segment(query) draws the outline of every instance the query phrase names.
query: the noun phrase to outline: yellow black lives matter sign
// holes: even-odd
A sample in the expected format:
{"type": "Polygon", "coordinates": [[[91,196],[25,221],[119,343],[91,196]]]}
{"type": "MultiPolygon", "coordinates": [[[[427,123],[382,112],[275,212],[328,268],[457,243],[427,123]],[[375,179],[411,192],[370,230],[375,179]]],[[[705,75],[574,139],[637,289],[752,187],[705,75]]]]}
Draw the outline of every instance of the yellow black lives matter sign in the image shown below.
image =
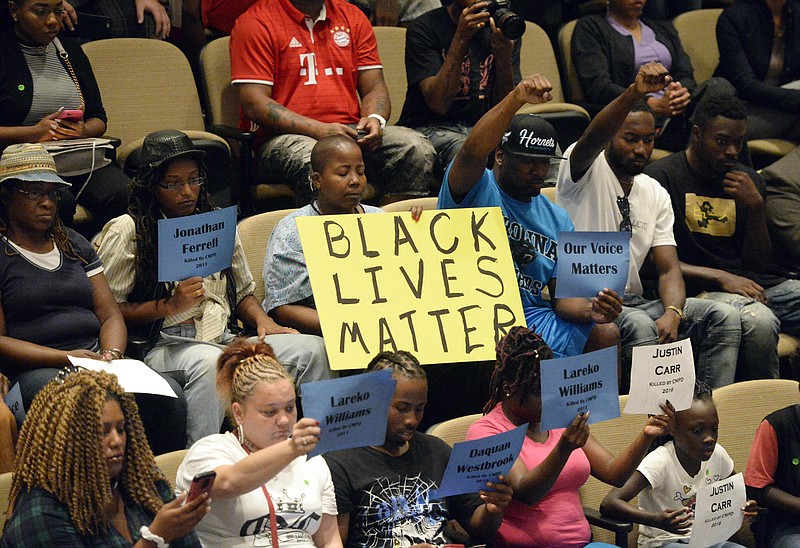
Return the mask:
{"type": "Polygon", "coordinates": [[[526,325],[502,215],[499,208],[424,211],[416,223],[409,213],[346,215],[296,218],[329,358],[332,369],[362,369],[376,353],[387,350],[406,350],[415,354],[423,364],[494,360],[496,343],[513,325],[526,325]]]}

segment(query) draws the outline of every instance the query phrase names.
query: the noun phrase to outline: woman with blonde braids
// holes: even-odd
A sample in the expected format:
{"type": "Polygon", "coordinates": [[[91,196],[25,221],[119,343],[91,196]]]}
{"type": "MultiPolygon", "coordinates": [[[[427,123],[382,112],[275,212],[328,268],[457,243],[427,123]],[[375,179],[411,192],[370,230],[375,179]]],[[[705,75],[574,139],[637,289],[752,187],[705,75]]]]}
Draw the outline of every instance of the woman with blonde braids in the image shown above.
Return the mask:
{"type": "Polygon", "coordinates": [[[195,475],[213,470],[217,476],[211,495],[215,502],[213,510],[198,526],[197,533],[204,546],[244,547],[249,546],[343,548],[337,528],[336,503],[330,472],[324,459],[319,456],[308,459],[307,455],[318,443],[321,430],[318,421],[310,418],[297,419],[295,386],[290,375],[276,359],[271,347],[264,343],[238,339],[223,351],[218,360],[217,389],[236,428],[232,433],[208,435],[192,446],[178,471],[177,486],[186,491],[195,475]]]}
{"type": "Polygon", "coordinates": [[[124,392],[113,375],[103,372],[80,371],[60,376],[45,387],[34,400],[22,429],[17,449],[16,470],[11,490],[9,510],[11,517],[5,528],[0,544],[3,548],[68,546],[163,547],[169,543],[173,548],[200,546],[192,528],[210,511],[210,500],[206,494],[184,505],[184,496],[175,500],[164,477],[158,469],[146,439],[133,396],[124,392]]]}

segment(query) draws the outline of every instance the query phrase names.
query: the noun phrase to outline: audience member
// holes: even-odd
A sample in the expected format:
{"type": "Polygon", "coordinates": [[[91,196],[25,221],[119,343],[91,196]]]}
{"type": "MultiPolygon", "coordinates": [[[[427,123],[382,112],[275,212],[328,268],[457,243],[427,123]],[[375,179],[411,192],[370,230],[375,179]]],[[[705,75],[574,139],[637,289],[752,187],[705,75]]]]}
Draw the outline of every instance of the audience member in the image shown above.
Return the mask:
{"type": "Polygon", "coordinates": [[[671,82],[667,70],[660,64],[652,62],[640,67],[635,82],[598,114],[576,144],[566,150],[568,161],[563,163],[557,186],[557,202],[566,209],[579,231],[626,231],[631,233],[629,269],[622,310],[616,321],[620,331],[622,346],[622,391],[626,393],[630,378],[632,348],[636,346],[673,342],[678,339],[691,338],[698,378],[716,387],[734,383],[741,327],[738,311],[729,305],[695,298],[686,299],[684,282],[679,263],[673,231],[674,218],[669,195],[657,181],[642,173],[654,147],[655,117],[643,98],[671,82]],[[659,300],[644,299],[639,272],[649,256],[657,268],[659,300]]]}
{"type": "Polygon", "coordinates": [[[484,408],[485,416],[469,427],[467,439],[477,439],[508,431],[527,423],[527,432],[520,455],[512,467],[510,478],[514,498],[504,513],[503,522],[494,540],[494,546],[523,548],[548,547],[582,548],[591,540],[591,531],[583,512],[578,490],[586,481],[590,473],[599,480],[614,485],[622,485],[636,469],[654,438],[668,433],[674,410],[669,406],[661,405],[666,415],[650,415],[643,430],[625,451],[616,458],[591,435],[587,422],[590,414],[581,412],[566,429],[541,430],[542,405],[540,379],[541,360],[553,358],[553,353],[539,336],[531,330],[517,325],[497,344],[497,359],[490,384],[491,398],[484,408]]]}
{"type": "Polygon", "coordinates": [[[670,21],[642,19],[643,2],[627,0],[609,0],[607,14],[591,15],[581,18],[576,25],[572,40],[571,53],[580,83],[588,101],[602,105],[608,104],[633,83],[641,66],[648,62],[655,61],[665,66],[672,76],[672,81],[662,88],[655,89],[648,93],[647,102],[655,114],[659,133],[656,143],[659,147],[671,150],[683,150],[688,136],[687,114],[696,84],[690,59],[684,51],[679,37],[670,21]]]}
{"type": "Polygon", "coordinates": [[[440,0],[347,0],[358,7],[366,14],[373,26],[407,26],[418,17],[431,10],[441,6],[440,0]]]}
{"type": "Polygon", "coordinates": [[[297,421],[296,389],[291,376],[277,361],[270,347],[262,342],[253,343],[240,339],[225,349],[219,358],[217,384],[231,419],[237,425],[235,431],[203,438],[191,447],[177,474],[177,487],[182,490],[188,490],[195,476],[210,471],[217,472],[211,495],[214,503],[211,513],[196,528],[204,546],[246,547],[250,546],[342,548],[336,522],[337,509],[331,474],[325,461],[320,455],[309,459],[306,455],[316,447],[321,431],[318,421],[307,417],[297,421]]]}
{"type": "Polygon", "coordinates": [[[322,336],[319,318],[314,302],[311,284],[296,222],[297,217],[360,213],[379,213],[381,209],[360,203],[366,185],[365,168],[360,148],[353,140],[345,136],[338,135],[321,138],[314,146],[311,155],[311,184],[317,197],[312,203],[289,214],[278,222],[270,237],[265,255],[263,275],[264,285],[268,290],[262,307],[279,322],[305,333],[322,336]]]}
{"type": "Polygon", "coordinates": [[[508,40],[496,26],[487,10],[487,1],[454,0],[449,6],[430,11],[410,25],[406,35],[405,65],[408,83],[408,90],[399,123],[415,129],[427,136],[437,152],[438,172],[442,173],[455,157],[471,128],[480,117],[509,93],[520,79],[520,41],[508,40]]]}
{"type": "Polygon", "coordinates": [[[772,248],[766,222],[764,198],[765,186],[762,177],[751,169],[737,162],[746,135],[746,111],[741,101],[734,97],[719,97],[702,101],[696,109],[690,142],[686,151],[675,154],[646,166],[645,173],[659,181],[669,192],[676,221],[674,227],[679,259],[689,295],[702,294],[703,298],[731,304],[740,311],[742,331],[738,363],[742,366],[737,373],[740,378],[779,378],[777,347],[779,330],[800,336],[800,282],[768,273],[772,248]]]}
{"type": "Polygon", "coordinates": [[[797,462],[798,444],[800,437],[800,405],[791,405],[768,415],[757,428],[754,441],[751,446],[745,473],[745,482],[749,494],[757,501],[759,506],[768,509],[763,521],[756,522],[753,526],[761,529],[767,546],[774,548],[790,548],[800,545],[800,480],[797,462]]]}
{"type": "Polygon", "coordinates": [[[328,135],[343,135],[358,143],[363,150],[368,180],[382,191],[384,202],[427,195],[431,186],[435,152],[426,137],[407,128],[385,125],[391,109],[373,30],[363,13],[343,0],[269,0],[255,5],[238,19],[231,36],[232,83],[236,85],[242,104],[244,127],[257,129],[260,151],[259,176],[265,180],[287,182],[299,193],[307,192],[310,152],[316,140],[328,135]]]}
{"type": "Polygon", "coordinates": [[[726,78],[734,85],[740,98],[747,102],[747,139],[782,137],[800,141],[800,0],[738,0],[723,12],[718,21],[716,30],[720,59],[715,75],[726,78]]]}
{"type": "Polygon", "coordinates": [[[69,13],[61,20],[65,27],[85,39],[126,38],[146,38],[165,39],[169,37],[171,29],[170,16],[164,4],[157,0],[74,0],[70,3],[64,0],[64,6],[69,13]],[[98,24],[91,16],[107,19],[108,25],[101,28],[96,28],[98,24]],[[91,29],[84,28],[91,25],[91,29]]]}
{"type": "Polygon", "coordinates": [[[781,159],[762,170],[761,174],[766,183],[766,216],[771,238],[777,251],[774,255],[777,265],[785,275],[795,278],[800,277],[800,148],[796,148],[781,159]]]}
{"type": "MultiPolygon", "coordinates": [[[[0,111],[0,149],[13,143],[57,141],[101,136],[105,132],[107,119],[97,84],[88,59],[81,49],[78,40],[57,37],[61,26],[60,19],[65,9],[62,0],[9,0],[7,5],[13,20],[13,28],[0,33],[0,111]],[[76,121],[60,118],[64,109],[84,111],[82,118],[76,121]]],[[[76,200],[93,214],[98,230],[104,222],[125,210],[129,179],[114,163],[93,172],[87,183],[87,176],[74,176],[67,179],[73,184],[72,193],[65,191],[60,210],[63,221],[69,225],[74,214],[76,200]]]]}
{"type": "Polygon", "coordinates": [[[158,468],[147,442],[134,398],[120,387],[114,375],[84,370],[62,376],[48,384],[36,398],[21,431],[17,464],[9,499],[9,520],[5,527],[0,545],[4,548],[68,546],[146,546],[199,547],[200,543],[192,530],[210,509],[208,495],[203,495],[190,502],[185,502],[185,495],[175,499],[164,476],[158,468]]]}
{"type": "MultiPolygon", "coordinates": [[[[600,510],[606,516],[639,524],[639,546],[650,548],[679,548],[689,543],[691,534],[698,488],[706,486],[710,482],[720,481],[735,473],[733,461],[723,447],[717,443],[719,420],[710,387],[701,381],[696,381],[691,407],[675,413],[671,439],[647,455],[633,474],[622,487],[612,488],[602,502],[600,510]],[[627,503],[638,494],[638,509],[627,503]]],[[[743,511],[746,521],[752,521],[756,516],[756,501],[750,499],[744,507],[732,511],[743,511]]],[[[738,544],[729,541],[713,544],[712,548],[743,548],[738,544]]]]}
{"type": "MultiPolygon", "coordinates": [[[[12,384],[18,381],[25,410],[29,408],[34,397],[63,368],[70,365],[69,356],[106,360],[122,358],[127,342],[125,323],[111,293],[103,271],[103,266],[94,249],[84,238],[61,223],[57,210],[62,188],[70,186],[57,175],[54,161],[40,144],[16,144],[6,147],[0,160],[0,262],[0,372],[6,375],[12,384]]],[[[153,451],[165,452],[180,448],[185,444],[186,404],[180,387],[174,381],[170,383],[180,399],[144,394],[137,395],[153,451]]]]}
{"type": "MultiPolygon", "coordinates": [[[[14,471],[14,463],[15,447],[18,433],[17,428],[16,419],[4,402],[0,401],[0,474],[14,471]]],[[[0,396],[4,397],[8,387],[0,387],[0,396]]],[[[4,376],[0,373],[0,384],[9,382],[4,376]]]]}
{"type": "Polygon", "coordinates": [[[439,546],[453,541],[447,527],[448,520],[455,518],[474,541],[488,541],[493,537],[511,497],[511,490],[506,479],[501,476],[499,482],[487,482],[487,489],[477,493],[438,498],[435,494],[449,461],[451,449],[443,440],[415,431],[422,418],[427,401],[427,382],[425,372],[412,354],[404,351],[379,353],[369,364],[367,372],[390,369],[397,384],[390,407],[385,441],[383,445],[336,451],[324,455],[332,474],[339,513],[338,520],[340,534],[346,547],[373,546],[377,548],[399,548],[439,546]]]}
{"type": "Polygon", "coordinates": [[[557,356],[562,357],[619,344],[619,331],[613,322],[621,310],[620,298],[613,291],[604,290],[594,299],[555,299],[556,263],[559,232],[573,230],[573,225],[565,211],[540,193],[552,159],[556,159],[556,134],[552,126],[540,117],[514,114],[526,103],[544,103],[551,100],[551,84],[545,77],[535,74],[524,79],[504,98],[477,122],[445,174],[438,201],[438,208],[499,206],[503,212],[527,325],[542,335],[557,356]],[[486,168],[487,157],[494,151],[494,165],[492,169],[486,168]],[[552,300],[546,301],[541,294],[546,287],[552,300]]]}
{"type": "Polygon", "coordinates": [[[195,149],[188,136],[176,130],[162,130],[148,135],[143,142],[140,174],[134,179],[129,213],[110,221],[103,230],[98,252],[105,265],[113,297],[118,303],[131,332],[146,339],[149,345],[144,361],[154,370],[176,376],[185,388],[189,409],[187,428],[189,445],[203,437],[219,432],[223,416],[215,390],[215,366],[221,351],[217,343],[224,343],[232,339],[231,320],[237,318],[256,329],[258,338],[270,343],[300,381],[327,379],[330,374],[322,338],[299,334],[294,330],[280,326],[267,316],[253,295],[255,285],[237,234],[231,267],[204,278],[197,276],[173,283],[161,283],[157,277],[158,251],[157,225],[160,218],[173,218],[202,213],[215,209],[205,186],[206,167],[203,160],[204,152],[195,149]]]}

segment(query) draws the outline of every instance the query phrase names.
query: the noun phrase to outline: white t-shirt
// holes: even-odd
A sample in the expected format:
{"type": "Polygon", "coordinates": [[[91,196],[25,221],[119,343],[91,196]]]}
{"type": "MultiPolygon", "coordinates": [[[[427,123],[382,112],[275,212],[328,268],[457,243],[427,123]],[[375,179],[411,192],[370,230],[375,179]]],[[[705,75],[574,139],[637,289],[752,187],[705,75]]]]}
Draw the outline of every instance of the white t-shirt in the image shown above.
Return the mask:
{"type": "MultiPolygon", "coordinates": [[[[266,485],[276,511],[280,547],[315,547],[312,536],[318,529],[323,514],[337,515],[337,511],[333,484],[328,466],[320,455],[307,460],[304,455],[294,460],[266,485]]],[[[212,511],[202,519],[195,529],[203,546],[212,547],[249,547],[258,546],[271,547],[269,509],[263,490],[259,488],[234,499],[213,499],[212,511]]],[[[177,473],[177,486],[179,491],[187,491],[195,475],[215,469],[220,466],[231,465],[245,458],[247,454],[232,433],[210,435],[196,442],[189,450],[177,473]]]]}
{"type": "MultiPolygon", "coordinates": [[[[575,143],[566,150],[567,160],[562,162],[556,187],[557,191],[556,200],[569,214],[577,231],[618,231],[622,216],[617,203],[617,197],[624,195],[621,185],[608,163],[604,152],[600,154],[580,180],[574,183],[570,171],[569,158],[574,148],[575,143]]],[[[625,290],[626,294],[641,296],[643,292],[639,271],[652,247],[667,245],[676,246],[673,231],[674,215],[669,194],[656,180],[643,173],[635,177],[629,196],[630,214],[633,230],[630,245],[630,262],[628,279],[625,290]]]]}
{"type": "MultiPolygon", "coordinates": [[[[708,461],[702,462],[698,475],[690,477],[679,461],[675,452],[674,443],[671,441],[659,447],[644,458],[637,469],[648,481],[651,487],[643,490],[638,497],[639,509],[648,512],[659,513],[665,509],[677,509],[681,506],[689,507],[694,511],[698,486],[709,484],[729,477],[734,469],[734,463],[726,451],[720,444],[716,444],[714,451],[708,461]]],[[[681,536],[660,529],[641,525],[639,529],[639,546],[645,548],[654,548],[673,541],[689,539],[689,535],[681,536]]]]}

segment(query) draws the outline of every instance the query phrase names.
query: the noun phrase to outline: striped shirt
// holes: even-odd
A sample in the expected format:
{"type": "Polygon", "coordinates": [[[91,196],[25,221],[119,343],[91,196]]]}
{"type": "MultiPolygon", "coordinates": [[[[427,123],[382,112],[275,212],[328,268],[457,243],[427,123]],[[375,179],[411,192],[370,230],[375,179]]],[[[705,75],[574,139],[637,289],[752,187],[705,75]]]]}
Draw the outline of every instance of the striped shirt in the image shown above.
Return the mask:
{"type": "MultiPolygon", "coordinates": [[[[103,263],[106,277],[115,300],[119,303],[128,302],[128,297],[135,286],[135,260],[137,251],[135,225],[133,218],[126,214],[111,220],[104,228],[101,236],[98,253],[103,263]]],[[[228,322],[231,312],[227,299],[227,280],[220,272],[204,278],[205,299],[187,311],[164,318],[163,328],[193,320],[197,330],[196,339],[217,343],[228,322]]],[[[244,298],[254,293],[255,284],[247,263],[237,229],[232,265],[233,280],[236,286],[236,304],[240,303],[244,298]]]]}
{"type": "Polygon", "coordinates": [[[42,118],[55,112],[62,107],[66,109],[81,109],[81,102],[77,87],[58,57],[57,48],[51,43],[46,47],[44,52],[40,52],[40,48],[19,44],[32,76],[34,92],[31,107],[22,125],[27,126],[37,124],[42,118]]]}

